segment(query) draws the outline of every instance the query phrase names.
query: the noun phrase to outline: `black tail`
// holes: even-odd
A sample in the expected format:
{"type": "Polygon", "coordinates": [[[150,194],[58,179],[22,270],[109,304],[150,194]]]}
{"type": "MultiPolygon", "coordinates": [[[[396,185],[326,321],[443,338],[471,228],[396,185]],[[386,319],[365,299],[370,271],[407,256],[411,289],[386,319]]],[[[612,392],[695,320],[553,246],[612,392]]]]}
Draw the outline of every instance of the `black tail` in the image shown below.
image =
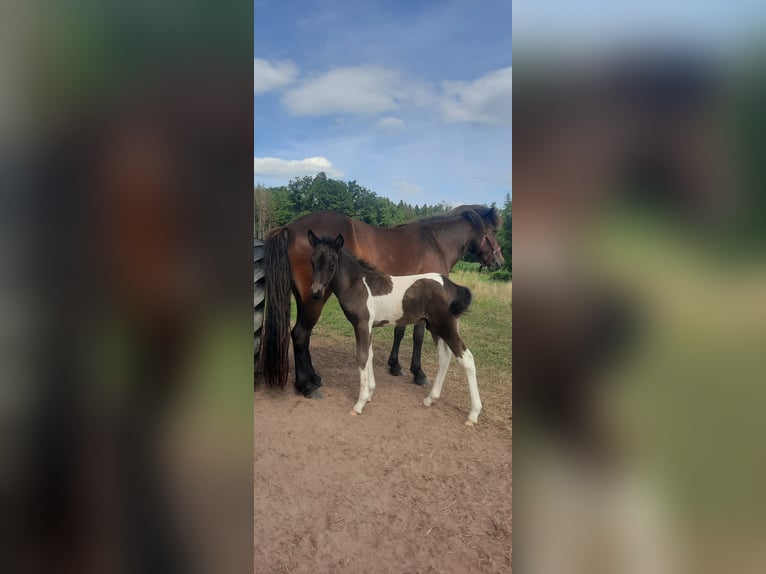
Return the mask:
{"type": "Polygon", "coordinates": [[[449,310],[452,315],[459,318],[469,307],[472,299],[471,291],[466,287],[458,285],[453,283],[456,290],[456,295],[454,300],[450,303],[449,310]]]}
{"type": "Polygon", "coordinates": [[[291,292],[292,283],[290,262],[288,256],[288,245],[289,229],[281,228],[272,232],[266,240],[264,250],[264,266],[266,289],[266,309],[263,348],[261,355],[262,372],[267,385],[273,387],[284,387],[287,381],[289,366],[288,360],[291,292]]]}

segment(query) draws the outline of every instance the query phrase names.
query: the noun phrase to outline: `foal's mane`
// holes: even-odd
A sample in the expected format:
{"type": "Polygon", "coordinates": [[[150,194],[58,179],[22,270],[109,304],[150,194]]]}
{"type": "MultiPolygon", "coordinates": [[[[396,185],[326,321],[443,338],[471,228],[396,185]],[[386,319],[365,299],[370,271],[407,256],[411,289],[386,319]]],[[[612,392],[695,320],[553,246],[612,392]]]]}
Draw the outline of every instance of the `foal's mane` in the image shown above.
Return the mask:
{"type": "Polygon", "coordinates": [[[363,268],[366,273],[388,277],[388,275],[383,272],[364,259],[358,257],[351,252],[344,249],[345,252],[363,268]]]}
{"type": "MultiPolygon", "coordinates": [[[[389,277],[389,276],[364,259],[358,257],[353,253],[344,247],[340,250],[344,252],[360,266],[366,274],[384,277],[389,277]]],[[[327,237],[320,237],[317,246],[326,245],[334,249],[335,249],[335,239],[327,237]]]]}

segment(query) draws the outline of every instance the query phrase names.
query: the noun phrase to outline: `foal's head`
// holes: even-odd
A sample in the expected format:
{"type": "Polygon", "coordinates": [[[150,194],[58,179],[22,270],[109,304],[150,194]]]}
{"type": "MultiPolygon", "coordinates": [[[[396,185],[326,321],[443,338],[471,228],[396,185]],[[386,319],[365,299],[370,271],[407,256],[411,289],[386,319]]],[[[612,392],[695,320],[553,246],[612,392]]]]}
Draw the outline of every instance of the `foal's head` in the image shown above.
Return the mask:
{"type": "Polygon", "coordinates": [[[311,260],[313,278],[310,292],[314,299],[321,299],[335,275],[338,268],[338,264],[340,253],[344,243],[343,236],[339,234],[335,239],[324,238],[320,238],[315,235],[312,230],[308,230],[308,236],[309,242],[314,249],[311,260]]]}

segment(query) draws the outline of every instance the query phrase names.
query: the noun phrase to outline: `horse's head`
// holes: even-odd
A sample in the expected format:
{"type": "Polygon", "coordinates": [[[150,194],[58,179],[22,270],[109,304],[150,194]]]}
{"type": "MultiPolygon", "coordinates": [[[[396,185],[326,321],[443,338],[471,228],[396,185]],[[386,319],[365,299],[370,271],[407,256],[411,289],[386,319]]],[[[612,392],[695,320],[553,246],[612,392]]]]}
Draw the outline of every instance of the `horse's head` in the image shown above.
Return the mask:
{"type": "Polygon", "coordinates": [[[343,236],[339,234],[335,239],[317,237],[312,230],[308,230],[308,238],[313,250],[311,259],[312,271],[312,282],[310,291],[313,298],[318,300],[322,298],[326,290],[332,281],[338,269],[340,253],[344,243],[343,236]]]}
{"type": "Polygon", "coordinates": [[[500,269],[506,263],[496,238],[496,231],[500,223],[500,219],[496,209],[482,206],[466,206],[461,214],[473,224],[475,234],[469,248],[472,253],[476,255],[482,265],[493,271],[500,269]]]}

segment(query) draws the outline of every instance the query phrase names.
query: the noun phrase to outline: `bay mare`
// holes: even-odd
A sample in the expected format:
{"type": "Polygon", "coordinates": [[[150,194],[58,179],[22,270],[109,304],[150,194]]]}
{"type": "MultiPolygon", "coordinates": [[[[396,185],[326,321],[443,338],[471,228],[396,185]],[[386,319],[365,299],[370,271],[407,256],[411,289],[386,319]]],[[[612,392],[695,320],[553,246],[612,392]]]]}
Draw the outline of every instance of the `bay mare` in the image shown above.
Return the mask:
{"type": "Polygon", "coordinates": [[[425,321],[436,343],[439,360],[438,372],[432,390],[423,401],[428,408],[439,398],[448,367],[453,353],[466,372],[472,406],[465,425],[474,426],[482,407],[480,400],[473,356],[459,335],[459,318],[469,307],[471,300],[470,289],[453,283],[446,275],[431,273],[402,276],[389,276],[351,255],[343,248],[344,240],[342,234],[334,238],[319,238],[309,229],[307,236],[314,250],[312,257],[313,278],[311,288],[311,296],[320,299],[328,288],[335,294],[345,315],[354,328],[356,343],[356,357],[360,375],[360,394],[351,414],[358,415],[372,398],[376,386],[373,368],[372,328],[390,323],[400,326],[425,321]]]}
{"type": "MultiPolygon", "coordinates": [[[[391,228],[375,227],[333,211],[321,211],[308,214],[270,232],[265,243],[264,264],[266,284],[266,314],[261,357],[263,375],[267,385],[285,387],[288,374],[288,350],[291,336],[295,360],[295,390],[307,397],[317,396],[316,392],[322,383],[312,364],[309,350],[311,333],[331,292],[327,290],[318,298],[312,298],[310,291],[312,277],[311,256],[313,251],[306,234],[310,228],[319,236],[344,236],[346,250],[389,275],[411,275],[432,272],[447,275],[454,264],[467,253],[472,253],[491,270],[498,269],[505,263],[495,236],[500,220],[496,209],[478,205],[458,206],[444,215],[428,217],[391,228]],[[297,316],[295,325],[290,332],[290,293],[296,298],[297,316]]],[[[421,365],[421,352],[425,328],[423,321],[414,326],[411,370],[417,383],[427,381],[421,365]]],[[[397,352],[406,327],[398,325],[388,363],[392,374],[402,374],[397,352]]]]}

